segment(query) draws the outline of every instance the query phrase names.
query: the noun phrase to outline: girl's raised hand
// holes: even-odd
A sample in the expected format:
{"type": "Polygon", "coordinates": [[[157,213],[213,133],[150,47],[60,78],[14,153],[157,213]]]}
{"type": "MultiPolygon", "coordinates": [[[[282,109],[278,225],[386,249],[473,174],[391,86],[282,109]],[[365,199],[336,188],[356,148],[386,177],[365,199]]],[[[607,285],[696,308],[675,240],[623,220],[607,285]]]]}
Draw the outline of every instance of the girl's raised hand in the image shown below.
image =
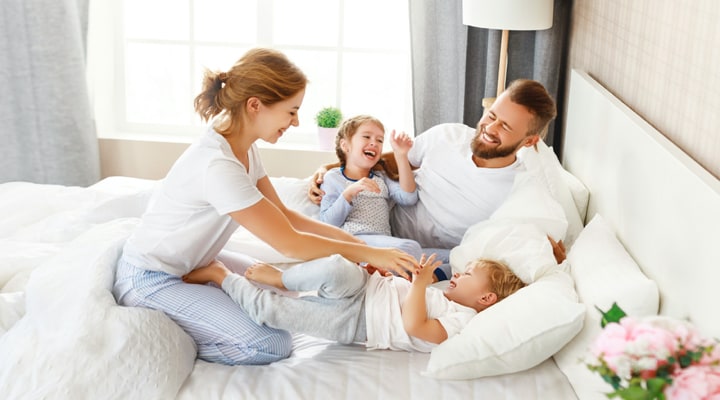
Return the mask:
{"type": "Polygon", "coordinates": [[[413,145],[413,140],[409,135],[404,132],[396,132],[394,129],[391,133],[390,138],[391,146],[395,154],[407,154],[413,145]]]}

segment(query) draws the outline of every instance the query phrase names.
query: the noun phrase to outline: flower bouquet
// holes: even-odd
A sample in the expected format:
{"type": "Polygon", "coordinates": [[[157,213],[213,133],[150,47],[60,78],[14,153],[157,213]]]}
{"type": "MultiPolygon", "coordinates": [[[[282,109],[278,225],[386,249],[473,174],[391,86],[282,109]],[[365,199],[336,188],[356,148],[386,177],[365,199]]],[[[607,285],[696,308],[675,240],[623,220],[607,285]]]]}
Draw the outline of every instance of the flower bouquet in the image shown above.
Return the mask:
{"type": "Polygon", "coordinates": [[[604,329],[590,348],[593,359],[587,366],[591,371],[599,373],[605,382],[611,385],[614,390],[607,397],[629,400],[712,399],[720,400],[720,347],[717,340],[706,339],[688,322],[660,316],[656,316],[637,319],[628,316],[616,303],[609,310],[603,313],[601,324],[604,329]]]}

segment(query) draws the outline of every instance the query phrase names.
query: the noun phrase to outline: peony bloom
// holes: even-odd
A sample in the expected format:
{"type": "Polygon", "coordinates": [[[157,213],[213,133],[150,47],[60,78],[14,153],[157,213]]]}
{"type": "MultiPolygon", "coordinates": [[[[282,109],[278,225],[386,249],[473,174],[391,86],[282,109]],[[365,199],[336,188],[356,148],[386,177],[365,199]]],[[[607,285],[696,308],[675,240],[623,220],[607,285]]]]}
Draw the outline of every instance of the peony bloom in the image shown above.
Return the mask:
{"type": "Polygon", "coordinates": [[[687,368],[679,370],[677,374],[673,377],[673,383],[665,389],[664,393],[667,399],[676,400],[720,400],[720,368],[703,365],[694,365],[687,368]]]}
{"type": "Polygon", "coordinates": [[[700,364],[705,365],[713,365],[720,368],[720,345],[713,345],[712,351],[708,351],[708,352],[704,354],[700,361],[700,364]]]}
{"type": "Polygon", "coordinates": [[[669,331],[655,326],[648,322],[638,322],[631,318],[625,317],[618,323],[608,324],[597,338],[590,351],[595,357],[602,358],[610,369],[620,377],[624,379],[629,379],[633,373],[640,374],[648,370],[656,370],[659,364],[665,361],[673,352],[676,348],[677,341],[675,336],[669,331]]]}

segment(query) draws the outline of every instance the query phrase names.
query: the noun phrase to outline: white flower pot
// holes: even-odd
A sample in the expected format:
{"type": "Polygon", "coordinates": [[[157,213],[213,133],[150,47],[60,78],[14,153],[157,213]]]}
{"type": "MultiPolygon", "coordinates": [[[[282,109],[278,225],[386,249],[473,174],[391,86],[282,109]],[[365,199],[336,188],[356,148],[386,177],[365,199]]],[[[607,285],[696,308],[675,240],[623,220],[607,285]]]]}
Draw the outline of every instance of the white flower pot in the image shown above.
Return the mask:
{"type": "Polygon", "coordinates": [[[327,151],[335,151],[335,139],[337,135],[338,128],[332,128],[318,127],[318,137],[319,149],[327,151]]]}

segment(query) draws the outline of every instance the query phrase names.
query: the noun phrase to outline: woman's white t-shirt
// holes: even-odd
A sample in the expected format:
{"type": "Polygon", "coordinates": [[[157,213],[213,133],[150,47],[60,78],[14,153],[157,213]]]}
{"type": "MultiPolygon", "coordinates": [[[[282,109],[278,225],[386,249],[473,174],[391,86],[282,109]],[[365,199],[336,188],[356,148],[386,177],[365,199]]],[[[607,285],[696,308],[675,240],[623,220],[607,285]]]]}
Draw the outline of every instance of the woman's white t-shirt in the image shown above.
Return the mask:
{"type": "Polygon", "coordinates": [[[122,255],[127,261],[139,268],[161,271],[176,275],[182,275],[200,266],[206,265],[215,258],[239,225],[227,214],[252,206],[263,198],[256,186],[258,180],[266,175],[256,145],[252,145],[248,153],[248,168],[238,161],[226,139],[209,127],[207,133],[190,146],[174,164],[166,177],[159,183],[137,228],[125,244],[122,255]]]}

